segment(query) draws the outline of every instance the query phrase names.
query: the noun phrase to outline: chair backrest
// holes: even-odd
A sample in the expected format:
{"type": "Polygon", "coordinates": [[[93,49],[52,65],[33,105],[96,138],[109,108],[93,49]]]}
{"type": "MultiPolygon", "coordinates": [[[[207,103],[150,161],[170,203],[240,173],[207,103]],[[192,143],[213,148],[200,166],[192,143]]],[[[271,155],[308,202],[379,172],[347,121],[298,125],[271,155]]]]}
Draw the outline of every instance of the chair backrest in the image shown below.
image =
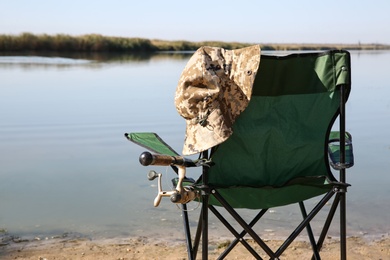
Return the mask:
{"type": "Polygon", "coordinates": [[[218,187],[281,187],[291,182],[305,178],[325,176],[330,180],[334,180],[329,167],[327,152],[327,141],[332,126],[339,113],[340,105],[340,85],[346,85],[347,97],[350,90],[350,57],[348,51],[338,51],[334,50],[320,53],[302,53],[285,56],[274,56],[262,55],[259,69],[254,85],[253,94],[248,107],[238,118],[233,127],[233,135],[218,147],[212,155],[212,160],[215,164],[209,171],[209,184],[218,187]]]}

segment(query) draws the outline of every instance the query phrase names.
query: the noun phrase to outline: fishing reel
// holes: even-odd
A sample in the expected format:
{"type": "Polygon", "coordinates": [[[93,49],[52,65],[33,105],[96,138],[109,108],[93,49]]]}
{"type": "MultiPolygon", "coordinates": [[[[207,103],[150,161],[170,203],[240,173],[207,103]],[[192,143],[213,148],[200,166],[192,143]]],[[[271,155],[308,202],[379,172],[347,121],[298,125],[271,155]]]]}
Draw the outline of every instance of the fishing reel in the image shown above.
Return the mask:
{"type": "MultiPolygon", "coordinates": [[[[162,174],[158,173],[153,170],[151,170],[148,174],[147,176],[150,181],[152,181],[157,178],[158,178],[158,193],[154,201],[154,207],[158,207],[163,197],[170,197],[171,202],[178,204],[185,204],[199,197],[200,197],[199,191],[195,190],[192,186],[183,186],[182,182],[180,179],[180,173],[179,174],[178,182],[177,182],[175,190],[169,191],[163,191],[162,188],[162,174]]],[[[179,167],[179,173],[180,169],[179,167]]]]}
{"type": "Polygon", "coordinates": [[[160,204],[162,197],[170,197],[171,202],[178,204],[185,204],[199,197],[200,197],[199,191],[195,190],[192,186],[184,186],[183,182],[189,180],[192,184],[194,181],[186,178],[186,167],[191,167],[196,165],[194,161],[185,158],[180,156],[171,156],[159,154],[152,154],[148,152],[145,152],[140,155],[139,159],[140,163],[144,166],[152,165],[169,166],[173,166],[177,168],[177,175],[178,173],[177,183],[174,182],[175,190],[171,191],[163,191],[161,180],[163,175],[152,170],[148,173],[148,179],[151,180],[158,178],[158,193],[154,201],[154,206],[156,207],[160,204]]]}

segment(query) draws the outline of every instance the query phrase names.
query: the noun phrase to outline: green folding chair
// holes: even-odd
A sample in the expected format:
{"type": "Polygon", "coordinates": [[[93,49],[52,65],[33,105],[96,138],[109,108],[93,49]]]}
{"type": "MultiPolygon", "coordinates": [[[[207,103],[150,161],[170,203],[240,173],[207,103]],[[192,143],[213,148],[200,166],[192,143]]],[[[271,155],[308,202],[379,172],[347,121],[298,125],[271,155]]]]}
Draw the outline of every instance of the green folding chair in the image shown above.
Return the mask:
{"type": "Polygon", "coordinates": [[[346,169],[353,165],[352,139],[345,126],[345,105],[351,89],[351,77],[350,56],[347,51],[332,50],[327,52],[313,53],[298,53],[285,56],[262,55],[260,65],[253,88],[252,97],[248,106],[237,119],[233,126],[233,134],[225,142],[200,154],[198,160],[190,160],[179,155],[154,133],[133,133],[125,134],[126,138],[152,151],[141,154],[140,161],[143,165],[171,165],[179,175],[174,181],[176,189],[172,191],[163,191],[161,185],[161,175],[151,170],[149,179],[159,178],[159,192],[154,203],[157,207],[162,197],[170,197],[172,202],[182,204],[184,225],[186,236],[188,259],[196,259],[199,250],[203,259],[208,259],[208,220],[210,211],[222,222],[235,238],[218,259],[224,259],[238,243],[242,244],[255,259],[262,259],[259,252],[254,249],[246,239],[253,239],[270,259],[278,259],[300,233],[306,228],[313,253],[313,259],[320,259],[320,251],[338,207],[340,218],[340,259],[346,259],[346,194],[348,185],[346,181],[346,169]],[[296,203],[300,207],[303,219],[276,251],[272,250],[252,227],[272,208],[296,203]],[[190,231],[189,218],[186,204],[194,199],[202,203],[198,224],[194,237],[190,231]],[[333,200],[321,232],[315,236],[310,224],[312,220],[331,199],[333,200]],[[259,213],[248,224],[238,212],[238,208],[256,209],[259,213]],[[202,176],[196,180],[187,178],[185,168],[202,166],[202,176]],[[307,213],[304,201],[321,195],[319,203],[307,213]],[[243,230],[237,231],[221,212],[221,206],[227,211],[243,230]],[[332,132],[332,127],[338,118],[338,132],[332,132]],[[340,173],[337,180],[332,173],[331,167],[340,173]]]}

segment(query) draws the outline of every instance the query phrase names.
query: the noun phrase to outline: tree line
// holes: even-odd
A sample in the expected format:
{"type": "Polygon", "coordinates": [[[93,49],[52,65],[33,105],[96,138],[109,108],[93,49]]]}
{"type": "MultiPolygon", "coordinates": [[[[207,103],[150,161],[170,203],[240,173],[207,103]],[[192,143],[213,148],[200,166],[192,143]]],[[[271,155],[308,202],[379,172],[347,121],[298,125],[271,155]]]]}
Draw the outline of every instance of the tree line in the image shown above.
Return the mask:
{"type": "MultiPolygon", "coordinates": [[[[78,36],[74,36],[65,34],[58,34],[54,35],[42,34],[23,33],[18,35],[0,35],[0,51],[4,52],[23,51],[45,51],[68,52],[147,52],[170,51],[193,51],[202,46],[210,46],[221,47],[227,49],[236,49],[245,47],[254,44],[235,42],[207,41],[199,42],[154,40],[139,38],[113,37],[96,34],[90,34],[78,36]]],[[[367,50],[373,50],[390,49],[390,45],[376,44],[363,44],[359,43],[357,44],[260,44],[263,50],[321,50],[334,49],[367,50]]]]}

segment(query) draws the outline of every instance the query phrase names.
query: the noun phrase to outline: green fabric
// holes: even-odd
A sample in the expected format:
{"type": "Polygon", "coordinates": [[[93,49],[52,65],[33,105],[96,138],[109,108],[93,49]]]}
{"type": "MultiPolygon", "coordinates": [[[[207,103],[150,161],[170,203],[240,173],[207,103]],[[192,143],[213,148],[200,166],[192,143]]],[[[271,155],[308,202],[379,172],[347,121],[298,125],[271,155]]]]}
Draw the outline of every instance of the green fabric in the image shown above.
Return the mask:
{"type": "Polygon", "coordinates": [[[253,91],[253,96],[271,96],[288,95],[303,94],[325,92],[332,92],[336,90],[336,86],[343,84],[350,85],[350,58],[348,53],[341,51],[334,51],[320,54],[296,54],[288,56],[261,56],[261,60],[253,91]]]}
{"type": "MultiPolygon", "coordinates": [[[[335,180],[330,171],[327,153],[327,142],[330,128],[339,109],[340,95],[338,84],[347,84],[349,93],[350,74],[349,53],[336,51],[323,54],[305,54],[282,57],[268,56],[262,56],[259,71],[255,81],[253,95],[248,107],[238,118],[233,126],[233,135],[218,147],[212,156],[212,161],[216,164],[209,169],[209,184],[221,192],[234,207],[255,208],[265,208],[279,206],[299,201],[319,195],[331,189],[330,180],[335,180]]],[[[218,205],[212,198],[210,203],[218,205]]]]}
{"type": "Polygon", "coordinates": [[[175,151],[168,145],[155,133],[143,132],[145,133],[133,133],[125,134],[126,138],[131,141],[153,152],[166,155],[175,156],[179,154],[175,151]]]}
{"type": "MultiPolygon", "coordinates": [[[[322,177],[323,178],[313,179],[307,178],[296,184],[287,185],[281,188],[267,187],[258,188],[248,187],[222,188],[218,189],[218,191],[231,206],[235,208],[246,208],[250,209],[269,208],[291,204],[311,198],[328,192],[333,187],[329,183],[326,178],[322,177]]],[[[219,202],[212,196],[210,196],[209,204],[221,206],[219,202]]]]}
{"type": "Polygon", "coordinates": [[[211,184],[220,187],[225,187],[235,185],[258,187],[267,186],[281,186],[293,178],[298,176],[327,175],[328,171],[324,157],[324,143],[326,138],[327,128],[330,120],[338,108],[338,101],[333,102],[333,109],[324,110],[321,116],[314,112],[322,109],[329,100],[329,95],[322,93],[317,94],[273,97],[253,97],[247,109],[239,118],[233,128],[234,134],[224,143],[218,149],[212,157],[215,166],[211,167],[209,180],[211,184]],[[296,102],[300,106],[293,106],[296,102]],[[295,120],[287,120],[292,117],[295,120]]]}

